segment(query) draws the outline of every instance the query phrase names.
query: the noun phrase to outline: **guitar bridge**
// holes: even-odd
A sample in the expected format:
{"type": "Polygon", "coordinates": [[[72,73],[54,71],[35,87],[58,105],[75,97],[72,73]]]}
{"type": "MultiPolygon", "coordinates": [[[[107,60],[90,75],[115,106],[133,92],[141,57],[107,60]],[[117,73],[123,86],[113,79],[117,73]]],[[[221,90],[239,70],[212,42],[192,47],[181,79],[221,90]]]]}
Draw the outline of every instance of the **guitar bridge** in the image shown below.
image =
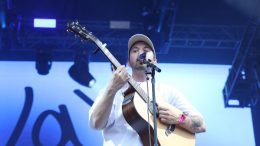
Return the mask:
{"type": "Polygon", "coordinates": [[[166,130],[165,131],[166,136],[168,136],[175,130],[176,126],[174,123],[174,125],[172,124],[170,125],[168,125],[166,130]]]}

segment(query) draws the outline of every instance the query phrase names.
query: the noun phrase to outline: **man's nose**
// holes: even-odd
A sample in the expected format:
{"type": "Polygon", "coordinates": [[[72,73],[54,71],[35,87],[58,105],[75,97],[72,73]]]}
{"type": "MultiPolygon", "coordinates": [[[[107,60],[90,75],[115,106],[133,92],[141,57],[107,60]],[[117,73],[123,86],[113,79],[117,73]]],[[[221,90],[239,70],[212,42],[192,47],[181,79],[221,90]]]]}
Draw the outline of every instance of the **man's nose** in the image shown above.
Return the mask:
{"type": "Polygon", "coordinates": [[[143,53],[144,51],[143,50],[139,50],[138,53],[139,55],[143,53]]]}
{"type": "Polygon", "coordinates": [[[138,53],[138,55],[140,55],[147,52],[148,51],[140,50],[138,53]]]}

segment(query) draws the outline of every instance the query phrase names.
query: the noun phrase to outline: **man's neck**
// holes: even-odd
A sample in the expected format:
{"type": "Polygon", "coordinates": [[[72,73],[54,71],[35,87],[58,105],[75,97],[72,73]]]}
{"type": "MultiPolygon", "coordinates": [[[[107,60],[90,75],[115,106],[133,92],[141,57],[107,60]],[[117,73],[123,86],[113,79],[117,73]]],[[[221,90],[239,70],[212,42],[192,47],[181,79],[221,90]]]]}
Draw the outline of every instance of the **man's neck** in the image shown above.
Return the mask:
{"type": "Polygon", "coordinates": [[[134,80],[138,82],[142,82],[146,81],[146,75],[144,71],[142,70],[133,70],[132,76],[134,80]]]}

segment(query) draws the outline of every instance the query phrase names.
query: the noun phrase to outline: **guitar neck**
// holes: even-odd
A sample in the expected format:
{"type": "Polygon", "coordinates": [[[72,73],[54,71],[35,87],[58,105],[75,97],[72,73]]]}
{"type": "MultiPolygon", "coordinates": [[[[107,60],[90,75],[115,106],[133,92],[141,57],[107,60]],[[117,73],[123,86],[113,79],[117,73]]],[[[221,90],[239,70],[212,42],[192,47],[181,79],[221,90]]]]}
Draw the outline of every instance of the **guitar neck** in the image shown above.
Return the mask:
{"type": "MultiPolygon", "coordinates": [[[[116,68],[117,68],[122,65],[118,62],[118,61],[110,52],[106,47],[106,44],[104,44],[89,31],[83,27],[77,22],[73,22],[68,24],[68,31],[75,33],[76,35],[85,40],[91,40],[103,53],[116,68]]],[[[128,82],[135,90],[145,102],[147,102],[148,96],[138,84],[137,85],[136,80],[135,82],[131,76],[130,78],[128,81],[128,82]]]]}
{"type": "MultiPolygon", "coordinates": [[[[95,41],[94,41],[99,48],[100,48],[103,53],[116,68],[117,68],[122,65],[118,62],[118,61],[110,52],[106,47],[106,44],[104,44],[96,38],[95,37],[95,41]]],[[[140,96],[144,101],[145,102],[149,101],[148,100],[148,96],[135,80],[131,77],[130,78],[128,81],[128,82],[135,90],[140,96]]]]}

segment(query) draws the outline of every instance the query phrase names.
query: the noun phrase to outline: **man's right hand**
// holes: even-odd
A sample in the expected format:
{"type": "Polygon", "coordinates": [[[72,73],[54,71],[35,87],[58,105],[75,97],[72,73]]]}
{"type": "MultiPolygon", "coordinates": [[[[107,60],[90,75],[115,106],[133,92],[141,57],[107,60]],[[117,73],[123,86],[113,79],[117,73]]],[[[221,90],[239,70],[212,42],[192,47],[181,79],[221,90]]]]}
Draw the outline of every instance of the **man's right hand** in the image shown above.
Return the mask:
{"type": "Polygon", "coordinates": [[[118,90],[122,88],[128,80],[129,80],[130,76],[127,71],[127,68],[124,66],[119,66],[113,73],[112,79],[111,80],[108,86],[102,95],[100,95],[99,99],[98,97],[95,101],[91,108],[92,108],[92,112],[90,116],[90,126],[96,129],[101,129],[105,128],[106,125],[112,108],[113,102],[113,101],[118,90]]]}
{"type": "Polygon", "coordinates": [[[111,87],[114,89],[118,90],[123,87],[128,80],[129,80],[130,76],[128,73],[127,69],[126,67],[122,65],[123,66],[119,66],[113,73],[112,79],[111,82],[111,87]]]}

